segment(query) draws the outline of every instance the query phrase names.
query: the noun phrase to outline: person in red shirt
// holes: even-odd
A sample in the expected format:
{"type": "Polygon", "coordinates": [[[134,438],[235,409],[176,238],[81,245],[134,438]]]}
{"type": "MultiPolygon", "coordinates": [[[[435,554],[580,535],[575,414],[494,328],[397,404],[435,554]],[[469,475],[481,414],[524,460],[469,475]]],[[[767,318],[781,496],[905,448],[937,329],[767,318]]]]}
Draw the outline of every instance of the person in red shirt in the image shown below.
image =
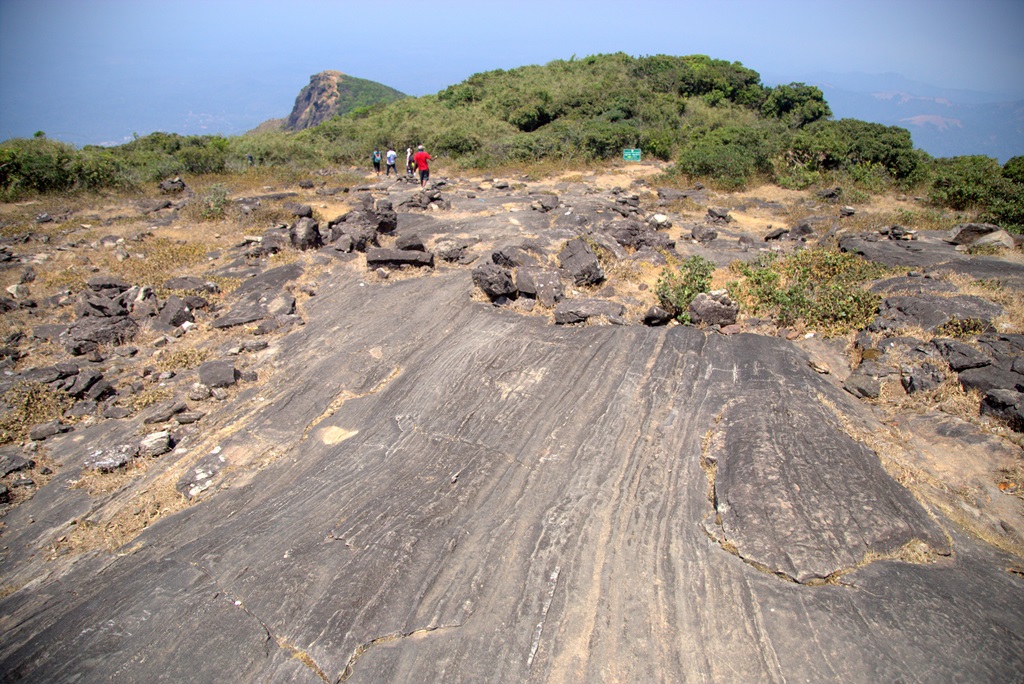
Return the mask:
{"type": "Polygon", "coordinates": [[[418,170],[422,189],[429,178],[429,166],[428,162],[433,158],[425,151],[424,145],[418,145],[418,150],[413,156],[413,160],[418,170]]]}

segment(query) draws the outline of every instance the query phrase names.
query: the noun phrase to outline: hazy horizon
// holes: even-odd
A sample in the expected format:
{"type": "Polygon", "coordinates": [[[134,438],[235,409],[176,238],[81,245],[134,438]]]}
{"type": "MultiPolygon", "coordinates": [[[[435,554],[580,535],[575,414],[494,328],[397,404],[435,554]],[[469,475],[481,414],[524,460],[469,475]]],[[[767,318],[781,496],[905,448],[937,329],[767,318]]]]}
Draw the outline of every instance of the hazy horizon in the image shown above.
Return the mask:
{"type": "Polygon", "coordinates": [[[0,0],[0,139],[31,136],[37,130],[73,144],[116,144],[152,132],[240,134],[269,119],[287,116],[299,91],[314,73],[330,69],[382,83],[414,96],[434,93],[479,72],[614,52],[633,54],[701,54],[742,64],[759,72],[767,84],[805,80],[813,73],[892,74],[939,88],[990,94],[993,99],[1024,99],[1024,45],[1017,34],[1024,23],[1024,3],[1013,1],[907,0],[836,2],[730,0],[698,3],[639,0],[628,6],[606,0],[584,2],[518,2],[513,10],[493,4],[439,0],[427,6],[402,0],[371,4],[304,0],[288,3],[182,0],[172,5],[118,0],[0,0]]]}

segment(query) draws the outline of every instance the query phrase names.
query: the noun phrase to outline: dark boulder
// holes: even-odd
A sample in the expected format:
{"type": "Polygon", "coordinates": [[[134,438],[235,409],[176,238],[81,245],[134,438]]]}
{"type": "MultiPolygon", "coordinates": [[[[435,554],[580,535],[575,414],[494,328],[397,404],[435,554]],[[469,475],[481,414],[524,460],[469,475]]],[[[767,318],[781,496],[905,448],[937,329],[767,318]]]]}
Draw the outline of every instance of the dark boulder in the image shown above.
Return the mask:
{"type": "Polygon", "coordinates": [[[735,324],[740,307],[728,295],[725,290],[717,290],[709,293],[699,293],[691,302],[688,308],[688,312],[691,322],[696,324],[725,326],[735,324]]]}
{"type": "Polygon", "coordinates": [[[984,394],[993,389],[1018,390],[1024,390],[1024,375],[990,365],[968,369],[958,373],[958,378],[965,391],[975,389],[984,394]]]}
{"type": "Polygon", "coordinates": [[[426,248],[422,238],[419,234],[413,234],[399,235],[395,242],[395,249],[403,251],[414,251],[425,252],[426,248]]]}
{"type": "Polygon", "coordinates": [[[675,248],[675,242],[665,234],[659,232],[651,224],[631,219],[629,220],[610,223],[606,229],[608,233],[619,245],[635,250],[648,248],[657,249],[661,248],[668,249],[675,248]]]}
{"type": "Polygon", "coordinates": [[[527,266],[532,267],[540,265],[538,260],[525,249],[519,246],[507,246],[494,251],[491,256],[492,261],[497,265],[506,268],[517,268],[527,266]]]}
{"type": "Polygon", "coordinates": [[[988,365],[992,362],[992,358],[982,353],[963,342],[954,339],[938,338],[933,340],[934,345],[942,357],[954,371],[958,372],[988,365]]]}
{"type": "Polygon", "coordinates": [[[564,287],[557,272],[540,268],[521,268],[516,273],[516,287],[519,293],[527,297],[533,298],[545,306],[553,306],[564,297],[564,287]]]}
{"type": "Polygon", "coordinates": [[[313,219],[309,217],[301,217],[289,227],[289,239],[292,246],[298,249],[303,250],[316,249],[320,247],[323,243],[319,229],[319,224],[313,219]]]}
{"type": "Polygon", "coordinates": [[[909,367],[902,370],[900,381],[905,391],[909,394],[914,394],[923,391],[929,391],[938,388],[943,380],[943,375],[940,369],[930,363],[925,362],[918,367],[909,367]]]}
{"type": "Polygon", "coordinates": [[[483,291],[492,301],[502,297],[515,298],[517,294],[517,289],[513,281],[511,273],[506,269],[492,263],[493,264],[484,264],[472,270],[472,282],[483,291]]]}
{"type": "Polygon", "coordinates": [[[1024,432],[1024,392],[1007,389],[992,389],[986,393],[981,405],[981,413],[988,415],[992,415],[1007,421],[1010,427],[1017,432],[1024,432]]]}
{"type": "Polygon", "coordinates": [[[701,244],[706,244],[718,239],[718,231],[708,225],[698,225],[693,226],[691,230],[691,235],[692,239],[701,244]]]}
{"type": "Polygon", "coordinates": [[[184,300],[176,295],[170,295],[159,312],[158,320],[166,325],[177,327],[186,322],[194,322],[194,316],[184,300]]]}
{"type": "Polygon", "coordinates": [[[367,267],[372,269],[377,267],[394,268],[403,266],[424,267],[434,268],[434,257],[432,253],[415,250],[405,250],[382,248],[371,248],[366,251],[367,267]]]}
{"type": "Polygon", "coordinates": [[[228,360],[216,360],[202,363],[199,368],[199,382],[211,388],[224,387],[228,387],[236,383],[239,375],[232,361],[228,360]]]}
{"type": "Polygon", "coordinates": [[[593,285],[602,282],[605,278],[596,255],[589,245],[582,239],[577,238],[569,241],[560,253],[558,258],[561,267],[577,286],[593,285]]]}
{"type": "Polygon", "coordinates": [[[133,339],[138,329],[138,325],[130,318],[126,316],[113,318],[83,318],[76,321],[69,327],[65,336],[64,345],[66,351],[73,356],[80,356],[96,350],[101,345],[111,344],[116,345],[127,343],[133,339]]]}
{"type": "Polygon", "coordinates": [[[103,473],[109,473],[125,466],[138,456],[138,446],[130,444],[121,444],[111,447],[97,449],[90,453],[85,459],[83,464],[86,469],[96,470],[103,473]]]}
{"type": "Polygon", "coordinates": [[[707,212],[705,216],[705,221],[709,223],[728,223],[733,220],[726,209],[716,208],[708,208],[707,212]]]}
{"type": "Polygon", "coordinates": [[[970,245],[987,235],[1000,231],[999,226],[985,223],[967,223],[963,224],[958,224],[952,228],[946,241],[955,245],[970,245]]]}
{"type": "Polygon", "coordinates": [[[644,315],[643,321],[644,325],[651,326],[663,326],[668,324],[673,318],[672,314],[666,310],[658,306],[651,306],[644,315]]]}
{"type": "Polygon", "coordinates": [[[176,194],[184,192],[186,189],[186,185],[179,176],[174,178],[165,180],[160,182],[158,186],[161,191],[166,194],[176,194]]]}
{"type": "Polygon", "coordinates": [[[923,293],[915,296],[893,296],[885,298],[880,305],[878,315],[869,328],[874,331],[889,330],[897,330],[905,328],[920,327],[928,331],[934,331],[949,323],[958,321],[963,322],[971,321],[988,327],[994,318],[1003,313],[1003,309],[999,306],[981,298],[968,295],[945,297],[923,293]]]}

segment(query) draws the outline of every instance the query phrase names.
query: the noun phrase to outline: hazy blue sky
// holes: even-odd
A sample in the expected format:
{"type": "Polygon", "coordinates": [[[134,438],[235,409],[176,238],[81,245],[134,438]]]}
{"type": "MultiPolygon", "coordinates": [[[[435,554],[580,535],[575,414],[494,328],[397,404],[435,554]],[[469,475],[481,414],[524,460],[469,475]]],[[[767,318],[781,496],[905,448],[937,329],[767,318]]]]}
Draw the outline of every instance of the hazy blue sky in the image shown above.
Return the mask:
{"type": "Polygon", "coordinates": [[[1024,97],[1024,0],[702,0],[698,2],[659,0],[509,0],[431,0],[288,1],[230,0],[0,0],[0,139],[46,130],[48,135],[78,144],[122,141],[135,132],[240,133],[269,118],[285,116],[310,75],[328,68],[380,82],[412,95],[432,94],[477,72],[618,51],[634,55],[699,53],[741,63],[760,72],[767,83],[788,82],[819,72],[892,72],[933,85],[1024,97]]]}

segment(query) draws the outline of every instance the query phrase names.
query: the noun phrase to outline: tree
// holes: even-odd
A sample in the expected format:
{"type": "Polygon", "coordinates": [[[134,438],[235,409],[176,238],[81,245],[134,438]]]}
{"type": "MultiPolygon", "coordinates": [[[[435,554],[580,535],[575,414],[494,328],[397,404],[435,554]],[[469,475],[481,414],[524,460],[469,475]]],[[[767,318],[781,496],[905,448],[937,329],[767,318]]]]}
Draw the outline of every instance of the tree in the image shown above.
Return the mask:
{"type": "Polygon", "coordinates": [[[793,128],[800,128],[812,122],[831,117],[832,113],[819,88],[801,83],[793,83],[786,85],[780,85],[770,90],[761,108],[762,115],[768,117],[786,121],[793,128]]]}

